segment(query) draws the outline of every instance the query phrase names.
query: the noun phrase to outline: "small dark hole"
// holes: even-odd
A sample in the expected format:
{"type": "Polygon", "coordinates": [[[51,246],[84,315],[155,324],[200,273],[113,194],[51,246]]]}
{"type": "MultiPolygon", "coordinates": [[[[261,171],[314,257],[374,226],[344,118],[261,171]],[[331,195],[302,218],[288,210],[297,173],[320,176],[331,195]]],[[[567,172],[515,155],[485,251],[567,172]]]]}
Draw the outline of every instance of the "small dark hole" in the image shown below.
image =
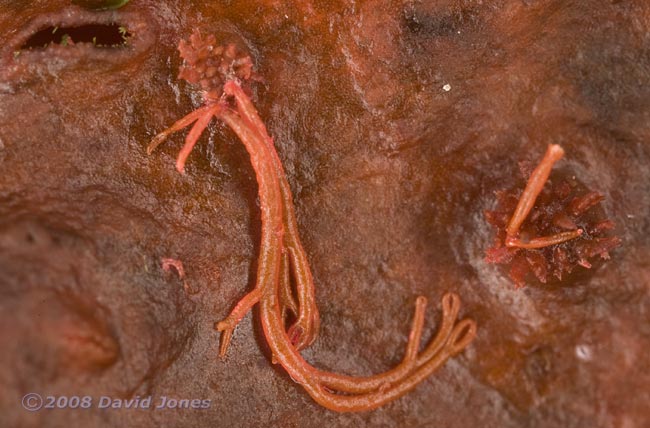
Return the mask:
{"type": "Polygon", "coordinates": [[[43,29],[37,32],[30,37],[21,48],[21,50],[39,49],[47,47],[52,44],[67,46],[79,43],[89,43],[99,47],[118,47],[125,46],[132,35],[128,31],[125,27],[117,23],[110,24],[90,24],[68,27],[51,26],[43,29]]]}
{"type": "Polygon", "coordinates": [[[31,244],[35,243],[35,239],[34,235],[30,232],[28,232],[25,237],[27,242],[31,244]]]}

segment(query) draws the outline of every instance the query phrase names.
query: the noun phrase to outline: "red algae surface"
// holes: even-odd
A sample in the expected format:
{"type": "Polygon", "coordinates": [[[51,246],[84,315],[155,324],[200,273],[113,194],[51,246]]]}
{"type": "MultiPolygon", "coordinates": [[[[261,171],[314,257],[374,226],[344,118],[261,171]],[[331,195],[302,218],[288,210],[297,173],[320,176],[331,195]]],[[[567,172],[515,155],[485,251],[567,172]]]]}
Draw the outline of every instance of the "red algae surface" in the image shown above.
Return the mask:
{"type": "Polygon", "coordinates": [[[62,1],[0,1],[0,342],[0,427],[191,426],[278,427],[345,426],[546,427],[641,427],[649,425],[650,267],[650,63],[647,30],[650,25],[650,4],[644,0],[571,2],[555,0],[435,1],[280,1],[222,2],[132,0],[119,10],[89,11],[62,1]],[[237,326],[225,361],[218,359],[218,336],[213,327],[255,283],[261,228],[255,176],[245,149],[228,129],[214,120],[199,140],[181,176],[173,167],[184,136],[176,133],[150,157],[145,151],[152,137],[205,101],[195,87],[177,78],[182,61],[176,46],[196,29],[249,53],[259,80],[251,84],[251,96],[273,139],[293,194],[298,228],[313,273],[321,325],[319,336],[301,355],[316,368],[356,375],[369,375],[392,368],[402,360],[416,296],[429,300],[422,341],[427,342],[438,329],[442,294],[453,291],[463,299],[459,317],[475,319],[479,334],[472,344],[409,394],[370,413],[338,414],[319,406],[281,369],[273,366],[255,310],[237,326]],[[532,279],[525,288],[515,289],[507,271],[484,260],[496,234],[483,212],[497,210],[497,191],[524,188],[520,162],[537,163],[548,144],[560,144],[567,153],[551,174],[604,196],[587,214],[612,221],[621,243],[610,259],[542,283],[532,279]],[[27,411],[21,403],[27,393],[56,397],[93,397],[91,408],[27,411]],[[118,400],[198,400],[198,408],[99,409],[100,397],[118,400]],[[97,30],[97,36],[55,37],[43,47],[28,45],[32,35],[44,30],[83,28],[97,30]],[[182,262],[184,278],[161,268],[163,257],[182,262]],[[116,25],[126,30],[127,42],[112,43],[116,25]]]}

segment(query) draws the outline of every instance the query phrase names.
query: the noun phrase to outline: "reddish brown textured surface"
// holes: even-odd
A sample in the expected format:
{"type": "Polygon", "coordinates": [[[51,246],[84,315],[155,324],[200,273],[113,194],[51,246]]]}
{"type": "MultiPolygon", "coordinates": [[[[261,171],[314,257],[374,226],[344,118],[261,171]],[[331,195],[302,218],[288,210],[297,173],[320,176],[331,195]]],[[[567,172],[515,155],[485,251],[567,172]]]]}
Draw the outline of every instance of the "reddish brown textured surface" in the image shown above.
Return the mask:
{"type": "Polygon", "coordinates": [[[69,1],[0,1],[0,330],[0,426],[252,426],[641,427],[649,425],[650,343],[650,184],[650,4],[643,0],[532,1],[202,2],[133,0],[119,11],[72,16],[78,20],[118,21],[137,30],[127,50],[98,52],[89,46],[51,48],[41,54],[12,54],[30,33],[63,19],[69,1]],[[283,371],[272,366],[254,313],[237,328],[226,362],[217,360],[217,335],[212,327],[253,284],[259,230],[255,180],[244,149],[222,125],[213,124],[190,157],[185,177],[174,171],[174,157],[183,138],[179,135],[149,158],[144,153],[150,138],[201,103],[200,96],[175,78],[180,62],[175,46],[196,27],[248,49],[263,80],[253,97],[274,138],[293,190],[298,220],[315,278],[322,328],[318,340],[302,354],[315,366],[357,375],[388,369],[401,359],[415,296],[428,296],[427,336],[438,322],[440,296],[446,291],[456,291],[463,299],[462,315],[476,319],[480,333],[469,349],[405,397],[371,413],[337,415],[316,405],[283,371]],[[606,196],[603,207],[623,241],[608,263],[562,283],[515,291],[504,273],[483,259],[493,233],[482,212],[495,207],[494,191],[516,185],[520,160],[533,159],[550,143],[562,144],[568,155],[558,167],[606,196]],[[22,395],[31,391],[46,395],[170,396],[213,400],[209,410],[63,410],[28,413],[19,406],[22,395]],[[176,274],[164,273],[159,262],[164,256],[183,261],[189,294],[176,274]]]}
{"type": "MultiPolygon", "coordinates": [[[[571,273],[593,268],[595,263],[598,267],[604,259],[608,261],[611,257],[609,253],[621,245],[621,238],[611,235],[616,226],[614,222],[606,218],[605,212],[601,205],[605,197],[595,191],[588,189],[577,180],[576,176],[563,177],[556,172],[546,181],[523,225],[523,230],[517,232],[517,238],[524,244],[535,239],[548,239],[548,237],[562,237],[563,242],[550,245],[546,242],[539,248],[520,248],[507,245],[508,235],[507,228],[524,193],[523,186],[496,191],[496,210],[485,210],[485,220],[495,228],[494,245],[486,250],[486,262],[507,266],[508,275],[516,287],[522,287],[529,281],[536,280],[544,284],[550,281],[571,281],[571,273]],[[570,234],[570,239],[566,240],[566,234],[570,234]]],[[[522,165],[522,177],[527,178],[531,176],[530,168],[522,165]]]]}

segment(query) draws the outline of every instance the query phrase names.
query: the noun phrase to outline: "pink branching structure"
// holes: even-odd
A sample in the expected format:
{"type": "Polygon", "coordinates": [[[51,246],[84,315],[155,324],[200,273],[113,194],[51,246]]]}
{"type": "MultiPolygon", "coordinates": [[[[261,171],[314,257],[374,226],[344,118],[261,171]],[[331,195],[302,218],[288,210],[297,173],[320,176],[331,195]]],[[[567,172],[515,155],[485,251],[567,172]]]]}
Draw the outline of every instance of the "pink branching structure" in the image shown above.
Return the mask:
{"type": "Polygon", "coordinates": [[[305,361],[299,351],[313,342],[318,334],[319,316],[315,300],[314,285],[307,258],[300,241],[290,188],[272,139],[242,85],[253,78],[252,61],[233,46],[217,47],[214,36],[205,37],[195,31],[188,42],[182,41],[178,47],[185,64],[178,76],[200,86],[204,94],[205,105],[184,117],[154,138],[148,148],[149,153],[171,134],[193,124],[176,162],[177,171],[183,172],[187,158],[202,133],[213,118],[223,121],[237,136],[247,149],[257,179],[261,213],[262,227],[256,286],[236,304],[229,316],[215,325],[222,334],[220,356],[224,357],[236,325],[255,304],[259,304],[264,335],[271,349],[273,361],[280,364],[294,380],[303,386],[316,402],[334,411],[363,411],[376,408],[407,393],[453,356],[463,351],[476,335],[476,323],[468,319],[456,322],[461,303],[457,295],[449,293],[442,297],[442,321],[438,332],[423,351],[419,352],[427,300],[418,296],[408,342],[402,362],[388,372],[366,377],[356,377],[319,370],[305,361]]]}

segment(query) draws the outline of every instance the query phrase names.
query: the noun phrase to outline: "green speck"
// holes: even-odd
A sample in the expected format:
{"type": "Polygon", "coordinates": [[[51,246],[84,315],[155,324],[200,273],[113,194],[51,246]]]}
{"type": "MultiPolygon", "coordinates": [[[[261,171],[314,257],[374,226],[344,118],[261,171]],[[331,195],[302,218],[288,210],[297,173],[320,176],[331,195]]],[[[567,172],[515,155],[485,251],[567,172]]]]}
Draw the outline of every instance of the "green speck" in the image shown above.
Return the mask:
{"type": "Polygon", "coordinates": [[[13,52],[13,55],[14,59],[18,57],[21,53],[21,51],[19,50],[17,50],[13,52]]]}
{"type": "Polygon", "coordinates": [[[69,42],[71,39],[69,35],[68,34],[64,34],[61,39],[61,45],[64,46],[68,46],[69,42]]]}
{"type": "Polygon", "coordinates": [[[118,26],[118,31],[120,34],[122,38],[123,42],[124,45],[128,44],[128,42],[130,34],[125,26],[120,26],[119,28],[118,26]]]}

